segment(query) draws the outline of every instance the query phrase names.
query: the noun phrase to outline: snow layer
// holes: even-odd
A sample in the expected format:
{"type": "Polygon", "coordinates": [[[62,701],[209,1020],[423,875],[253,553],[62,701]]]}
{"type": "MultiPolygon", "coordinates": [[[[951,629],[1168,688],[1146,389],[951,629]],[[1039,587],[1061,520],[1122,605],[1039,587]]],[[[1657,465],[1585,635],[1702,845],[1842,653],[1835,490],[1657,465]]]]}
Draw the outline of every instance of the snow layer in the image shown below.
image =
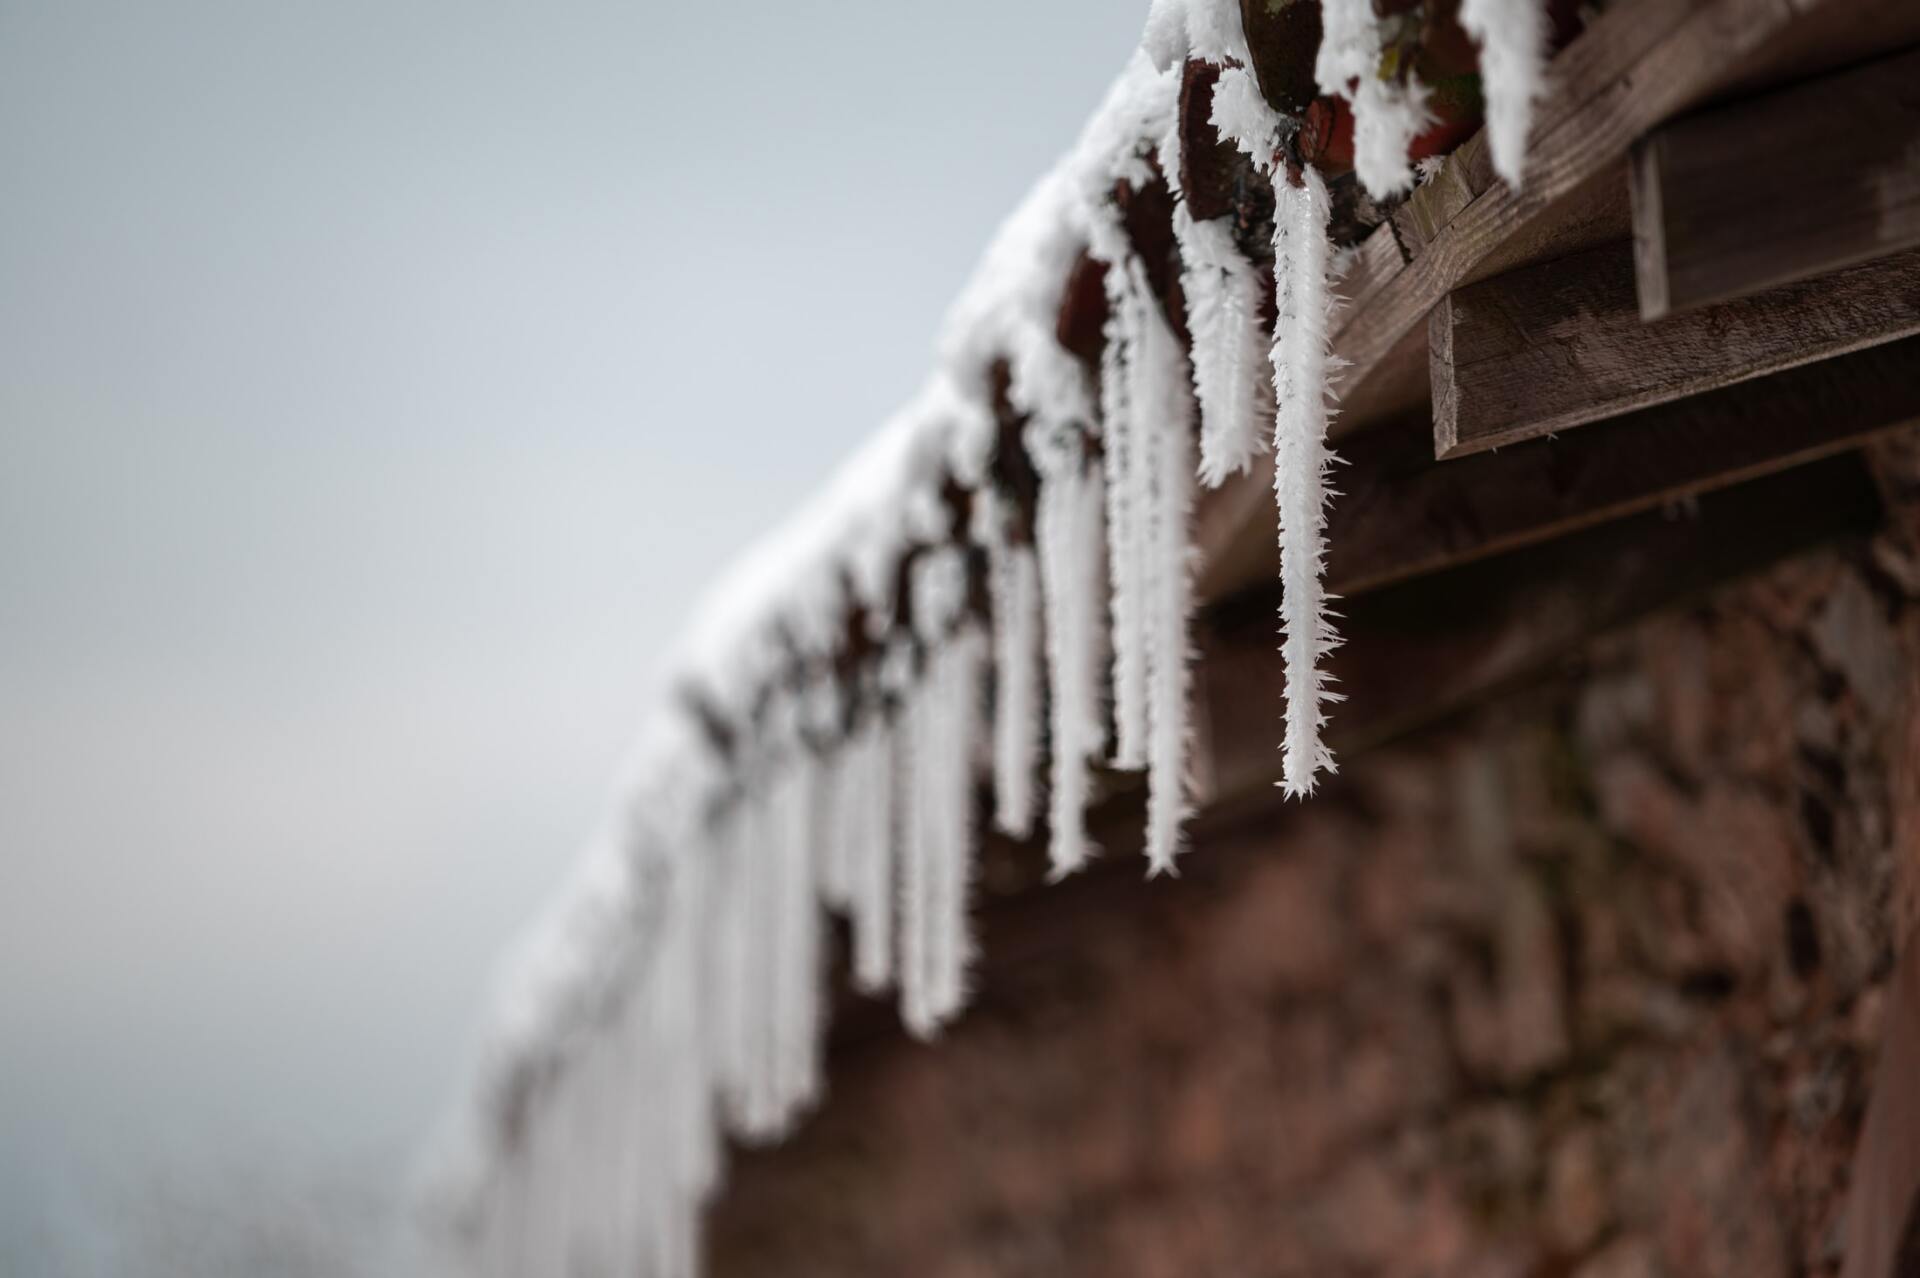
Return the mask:
{"type": "Polygon", "coordinates": [[[1497,174],[1513,187],[1520,186],[1534,105],[1544,90],[1544,71],[1547,42],[1546,13],[1542,0],[1463,0],[1459,22],[1480,46],[1480,63],[1491,157],[1497,174]]]}
{"type": "Polygon", "coordinates": [[[1382,42],[1372,0],[1322,0],[1323,37],[1316,61],[1315,76],[1322,93],[1346,95],[1353,105],[1355,168],[1363,186],[1376,198],[1401,194],[1413,185],[1408,151],[1412,141],[1429,123],[1425,89],[1410,73],[1404,86],[1382,79],[1378,70],[1381,60],[1382,42]]]}

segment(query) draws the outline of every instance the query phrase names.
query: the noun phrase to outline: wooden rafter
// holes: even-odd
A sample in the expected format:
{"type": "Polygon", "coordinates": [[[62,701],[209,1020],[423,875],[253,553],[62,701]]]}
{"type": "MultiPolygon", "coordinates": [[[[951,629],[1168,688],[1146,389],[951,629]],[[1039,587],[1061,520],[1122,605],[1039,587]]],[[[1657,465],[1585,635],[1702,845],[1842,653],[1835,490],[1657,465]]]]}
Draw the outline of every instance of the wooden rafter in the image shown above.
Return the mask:
{"type": "Polygon", "coordinates": [[[1556,440],[1539,440],[1445,464],[1433,462],[1423,433],[1394,424],[1351,441],[1344,493],[1330,512],[1328,578],[1333,593],[1349,596],[1560,535],[1855,447],[1884,432],[1920,424],[1920,338],[1911,338],[1621,416],[1556,440]]]}
{"type": "Polygon", "coordinates": [[[1920,333],[1920,250],[1911,250],[1721,305],[1645,323],[1635,300],[1632,249],[1624,241],[1521,269],[1453,291],[1434,308],[1428,324],[1435,456],[1446,458],[1526,440],[1920,333]]]}

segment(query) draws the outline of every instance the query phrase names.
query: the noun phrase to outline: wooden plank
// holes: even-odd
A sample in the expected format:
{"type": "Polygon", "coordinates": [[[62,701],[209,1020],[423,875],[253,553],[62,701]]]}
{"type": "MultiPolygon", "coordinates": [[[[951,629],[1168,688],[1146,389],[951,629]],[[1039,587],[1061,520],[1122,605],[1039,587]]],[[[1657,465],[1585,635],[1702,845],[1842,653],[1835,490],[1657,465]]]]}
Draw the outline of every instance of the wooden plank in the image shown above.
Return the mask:
{"type": "Polygon", "coordinates": [[[1620,243],[1508,273],[1452,292],[1435,308],[1428,324],[1436,456],[1446,458],[1517,442],[1920,333],[1920,250],[1912,250],[1736,301],[1644,324],[1635,301],[1631,245],[1620,243]]]}
{"type": "Polygon", "coordinates": [[[1630,175],[1640,314],[1647,320],[1758,292],[1920,244],[1920,48],[1669,122],[1634,146],[1630,175]]]}
{"type": "MultiPolygon", "coordinates": [[[[1347,639],[1329,663],[1348,699],[1328,720],[1329,738],[1339,753],[1359,752],[1435,721],[1536,672],[1591,636],[1833,536],[1866,533],[1881,517],[1878,495],[1857,454],[1846,454],[1709,494],[1683,519],[1654,511],[1347,601],[1342,629],[1347,639]]],[[[1199,744],[1209,755],[1216,788],[1202,799],[1209,809],[1270,795],[1278,766],[1282,673],[1274,636],[1274,599],[1250,594],[1212,617],[1200,641],[1199,690],[1209,731],[1199,744]]]]}
{"type": "Polygon", "coordinates": [[[1911,338],[1625,415],[1554,440],[1543,439],[1445,464],[1432,461],[1425,431],[1408,421],[1348,443],[1345,491],[1329,512],[1327,577],[1334,593],[1350,596],[1814,460],[1898,428],[1920,425],[1920,338],[1911,338]]]}
{"type": "MultiPolygon", "coordinates": [[[[1730,91],[1749,92],[1821,72],[1920,40],[1920,5],[1908,0],[1833,0],[1811,7],[1770,0],[1615,0],[1550,64],[1546,94],[1536,108],[1526,184],[1517,191],[1494,178],[1482,147],[1465,146],[1446,161],[1447,192],[1422,208],[1425,221],[1409,262],[1387,226],[1380,227],[1353,255],[1341,289],[1348,300],[1333,340],[1334,353],[1347,362],[1338,435],[1350,434],[1415,407],[1425,390],[1426,317],[1432,307],[1458,285],[1608,238],[1628,235],[1625,165],[1631,143],[1664,121],[1730,91]],[[1473,197],[1462,203],[1458,183],[1473,197]]],[[[1250,472],[1203,496],[1197,532],[1202,596],[1217,599],[1272,574],[1271,458],[1262,458],[1250,472]]]]}

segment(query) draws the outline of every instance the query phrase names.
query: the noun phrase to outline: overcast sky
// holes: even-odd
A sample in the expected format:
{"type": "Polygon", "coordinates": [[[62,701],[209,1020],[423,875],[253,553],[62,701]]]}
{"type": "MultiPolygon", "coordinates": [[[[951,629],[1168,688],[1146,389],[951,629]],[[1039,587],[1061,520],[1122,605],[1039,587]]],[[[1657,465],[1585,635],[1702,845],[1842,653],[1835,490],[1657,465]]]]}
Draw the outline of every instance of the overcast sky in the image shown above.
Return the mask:
{"type": "Polygon", "coordinates": [[[143,1176],[344,1179],[385,1192],[447,1100],[494,957],[550,886],[593,821],[656,661],[695,594],[736,550],[794,505],[921,380],[940,315],[999,220],[1073,135],[1137,40],[1145,0],[746,0],[724,4],[371,0],[0,0],[0,1270],[14,1278],[57,1272],[55,1252],[100,1253],[103,1184],[142,1191],[143,1176]]]}

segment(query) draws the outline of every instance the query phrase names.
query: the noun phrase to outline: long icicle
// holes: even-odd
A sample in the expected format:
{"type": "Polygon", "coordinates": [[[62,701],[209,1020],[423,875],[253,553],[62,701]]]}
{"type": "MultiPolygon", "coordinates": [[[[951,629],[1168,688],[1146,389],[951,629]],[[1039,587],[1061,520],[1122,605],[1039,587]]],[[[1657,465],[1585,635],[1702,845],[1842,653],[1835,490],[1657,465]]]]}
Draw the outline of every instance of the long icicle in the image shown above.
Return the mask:
{"type": "Polygon", "coordinates": [[[751,942],[756,962],[752,979],[760,1001],[751,1025],[751,1079],[744,1136],[753,1141],[775,1141],[785,1132],[792,1106],[790,1062],[787,1053],[791,1040],[790,966],[796,930],[788,887],[791,843],[785,832],[790,826],[792,799],[784,759],[773,763],[748,786],[748,815],[745,836],[753,901],[751,942]]]}
{"type": "Polygon", "coordinates": [[[818,748],[816,768],[819,781],[814,792],[816,807],[811,815],[816,884],[820,899],[828,908],[844,914],[850,910],[852,890],[851,844],[848,837],[850,769],[850,752],[840,738],[846,716],[845,693],[832,673],[818,672],[809,678],[804,695],[804,713],[809,738],[818,748]]]}
{"type": "Polygon", "coordinates": [[[1151,874],[1172,872],[1189,806],[1187,798],[1189,722],[1191,574],[1189,529],[1194,489],[1193,429],[1194,403],[1187,361],[1137,262],[1129,262],[1134,294],[1147,300],[1139,312],[1134,357],[1137,433],[1142,479],[1137,491],[1145,506],[1148,561],[1147,653],[1148,787],[1146,853],[1151,874]]]}
{"type": "Polygon", "coordinates": [[[901,833],[898,887],[900,924],[898,966],[898,984],[902,1022],[916,1035],[928,1032],[931,1020],[928,1005],[933,839],[926,799],[933,762],[930,735],[931,696],[924,683],[909,690],[903,711],[899,757],[901,765],[901,833]]]}
{"type": "Polygon", "coordinates": [[[1036,523],[1045,622],[1049,688],[1049,725],[1052,748],[1050,772],[1050,876],[1058,880],[1082,867],[1091,851],[1084,821],[1090,793],[1090,763],[1103,746],[1099,687],[1102,557],[1105,547],[1105,507],[1098,470],[1089,464],[1077,428],[1036,425],[1029,428],[1028,448],[1043,472],[1036,523]]]}
{"type": "Polygon", "coordinates": [[[796,741],[775,785],[777,822],[773,849],[779,891],[776,920],[780,966],[775,974],[779,990],[776,1048],[780,1126],[786,1129],[798,1112],[815,1101],[820,1091],[821,987],[825,979],[821,966],[821,918],[817,898],[814,837],[821,779],[818,757],[796,741]]]}
{"type": "Polygon", "coordinates": [[[755,1055],[756,1019],[762,1010],[758,997],[761,966],[757,951],[764,933],[757,928],[758,888],[753,876],[758,872],[746,847],[746,800],[728,806],[714,821],[708,837],[723,881],[716,895],[716,935],[713,940],[717,999],[715,1034],[720,1095],[728,1125],[736,1134],[749,1135],[754,1129],[756,1078],[755,1055]]]}
{"type": "Polygon", "coordinates": [[[1038,560],[1031,545],[1008,545],[996,558],[993,619],[997,699],[994,723],[996,824],[1003,832],[1022,840],[1032,833],[1035,803],[1034,771],[1039,748],[1042,711],[1040,593],[1038,560]]]}
{"type": "Polygon", "coordinates": [[[1320,772],[1335,772],[1335,760],[1322,739],[1326,704],[1339,700],[1321,661],[1338,643],[1323,584],[1325,512],[1331,496],[1327,480],[1333,457],[1326,444],[1329,415],[1328,313],[1331,302],[1328,192],[1318,172],[1306,166],[1296,187],[1283,170],[1275,172],[1275,248],[1280,308],[1272,354],[1276,395],[1275,484],[1281,561],[1283,649],[1286,711],[1281,784],[1289,798],[1311,794],[1320,772]]]}
{"type": "Polygon", "coordinates": [[[986,548],[991,601],[992,647],[995,691],[992,730],[995,826],[1016,839],[1026,839],[1032,832],[1036,802],[1035,766],[1040,744],[1043,699],[1039,568],[1033,546],[1014,540],[1010,512],[1000,495],[989,486],[975,495],[974,536],[986,548]]]}
{"type": "Polygon", "coordinates": [[[976,853],[973,760],[980,727],[981,675],[988,642],[976,625],[965,624],[935,657],[929,675],[933,688],[932,744],[938,763],[928,779],[936,793],[929,795],[936,824],[934,854],[930,862],[932,881],[927,1011],[929,1033],[949,1023],[965,1006],[974,951],[970,911],[973,867],[976,853]]]}
{"type": "Polygon", "coordinates": [[[853,973],[856,986],[868,994],[881,991],[891,983],[893,966],[894,773],[893,750],[895,727],[882,709],[875,705],[847,748],[853,759],[854,792],[847,796],[858,823],[853,831],[853,973]]]}
{"type": "Polygon", "coordinates": [[[1151,471],[1140,459],[1139,407],[1132,402],[1134,355],[1143,300],[1124,259],[1111,265],[1106,276],[1110,310],[1102,359],[1101,397],[1111,589],[1112,677],[1115,729],[1113,760],[1117,767],[1136,769],[1145,767],[1147,734],[1145,629],[1148,586],[1145,547],[1148,512],[1142,491],[1151,471]]]}
{"type": "Polygon", "coordinates": [[[954,858],[970,855],[971,825],[953,799],[953,786],[971,787],[972,736],[961,732],[955,701],[964,679],[966,695],[977,698],[977,672],[969,680],[956,663],[973,660],[968,642],[950,633],[966,604],[966,562],[960,550],[947,544],[928,551],[913,565],[911,605],[914,628],[928,654],[919,681],[908,695],[903,859],[901,869],[902,925],[900,979],[902,1020],[911,1034],[931,1038],[955,1009],[949,973],[961,945],[954,934],[952,892],[954,858]]]}

